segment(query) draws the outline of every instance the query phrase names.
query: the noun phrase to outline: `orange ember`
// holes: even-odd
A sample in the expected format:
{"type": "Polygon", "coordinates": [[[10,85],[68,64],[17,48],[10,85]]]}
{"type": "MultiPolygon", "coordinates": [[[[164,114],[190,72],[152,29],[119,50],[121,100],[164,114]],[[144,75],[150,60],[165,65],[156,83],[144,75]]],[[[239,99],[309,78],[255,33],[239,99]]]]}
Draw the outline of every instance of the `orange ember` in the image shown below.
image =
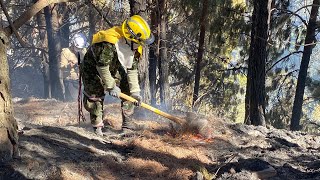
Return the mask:
{"type": "Polygon", "coordinates": [[[211,143],[213,140],[213,138],[207,138],[198,133],[196,134],[184,134],[182,135],[182,139],[187,140],[189,140],[197,142],[211,143]]]}
{"type": "Polygon", "coordinates": [[[169,136],[173,136],[175,138],[181,138],[183,140],[188,140],[201,143],[209,143],[213,142],[213,138],[211,137],[208,138],[198,133],[195,133],[185,132],[181,134],[174,134],[168,133],[169,136]]]}

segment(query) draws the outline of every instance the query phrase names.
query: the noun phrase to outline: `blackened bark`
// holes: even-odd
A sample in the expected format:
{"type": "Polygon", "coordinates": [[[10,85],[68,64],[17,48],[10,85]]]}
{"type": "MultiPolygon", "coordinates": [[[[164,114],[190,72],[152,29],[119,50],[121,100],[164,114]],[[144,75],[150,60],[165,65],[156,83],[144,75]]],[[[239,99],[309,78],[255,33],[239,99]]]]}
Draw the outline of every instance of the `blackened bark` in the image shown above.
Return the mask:
{"type": "Polygon", "coordinates": [[[60,5],[59,3],[60,10],[59,8],[60,14],[62,14],[60,27],[61,41],[61,47],[64,48],[68,48],[69,46],[70,28],[70,24],[69,20],[70,16],[70,12],[69,8],[68,8],[66,3],[61,3],[60,5]]]}
{"type": "Polygon", "coordinates": [[[309,45],[315,42],[315,33],[317,25],[317,17],[319,9],[320,1],[320,0],[314,0],[313,3],[313,7],[312,5],[311,12],[309,22],[307,27],[307,31],[305,40],[305,44],[302,58],[299,72],[296,90],[294,102],[290,127],[291,130],[298,130],[301,128],[300,125],[300,121],[302,113],[302,109],[303,99],[306,81],[307,76],[307,72],[310,59],[314,45],[309,45]]]}
{"type": "Polygon", "coordinates": [[[266,126],[265,117],[265,65],[267,57],[267,47],[268,25],[268,17],[269,13],[268,8],[269,1],[253,1],[254,8],[252,18],[251,41],[250,47],[250,51],[248,63],[248,69],[246,97],[246,119],[250,121],[248,122],[253,125],[259,125],[266,126]]]}
{"type": "Polygon", "coordinates": [[[167,28],[166,24],[167,24],[166,4],[166,0],[159,0],[159,16],[160,24],[159,28],[160,30],[160,34],[159,32],[160,38],[159,57],[159,78],[160,96],[160,100],[162,107],[165,107],[166,109],[170,108],[170,104],[169,100],[170,98],[169,75],[169,64],[167,54],[167,37],[166,39],[167,28]]]}
{"type": "MultiPolygon", "coordinates": [[[[69,8],[68,8],[66,3],[62,3],[58,5],[58,13],[60,14],[60,18],[57,17],[57,19],[59,30],[57,33],[60,34],[58,41],[60,41],[61,45],[60,49],[64,48],[69,48],[70,34],[70,21],[69,23],[70,12],[69,8]]],[[[72,100],[72,97],[71,92],[67,89],[65,80],[63,78],[63,74],[59,64],[59,71],[60,75],[59,79],[61,79],[59,82],[61,81],[61,85],[63,94],[63,100],[70,101],[72,100]]],[[[60,57],[58,60],[60,65],[61,60],[60,57]]],[[[62,52],[57,49],[55,49],[59,52],[62,52]]]]}
{"type": "Polygon", "coordinates": [[[203,58],[204,48],[204,44],[206,28],[206,23],[207,25],[206,19],[208,8],[208,0],[203,0],[202,7],[202,12],[199,23],[200,25],[199,45],[198,50],[197,57],[194,68],[195,70],[195,80],[193,96],[193,100],[192,105],[194,105],[195,101],[198,99],[199,93],[200,80],[201,72],[201,68],[200,64],[201,64],[203,58]]]}
{"type": "Polygon", "coordinates": [[[96,17],[94,8],[92,4],[89,4],[89,38],[91,39],[88,39],[91,45],[93,35],[95,32],[96,21],[95,17],[96,17]]]}
{"type": "Polygon", "coordinates": [[[61,51],[61,46],[59,36],[59,25],[57,17],[57,13],[56,9],[52,9],[50,6],[46,6],[48,7],[45,7],[45,15],[47,30],[48,43],[49,57],[49,67],[50,75],[51,93],[52,97],[60,100],[64,100],[65,99],[63,93],[63,82],[60,71],[60,59],[59,59],[61,51]]]}
{"type": "Polygon", "coordinates": [[[154,33],[155,38],[155,42],[150,46],[149,53],[149,73],[150,91],[150,96],[151,104],[154,105],[156,104],[157,84],[156,86],[157,80],[157,73],[158,55],[158,31],[158,24],[159,24],[157,16],[158,16],[157,10],[153,10],[151,13],[151,28],[154,33]]]}
{"type": "Polygon", "coordinates": [[[134,15],[135,13],[135,0],[129,0],[130,12],[130,16],[134,15]]]}
{"type": "Polygon", "coordinates": [[[249,80],[249,76],[250,77],[252,76],[248,73],[252,71],[248,71],[247,74],[247,82],[246,87],[245,102],[245,116],[244,123],[249,125],[251,124],[250,117],[249,112],[250,114],[250,98],[249,94],[251,94],[250,92],[250,88],[249,88],[251,85],[251,80],[249,80]]]}
{"type": "MultiPolygon", "coordinates": [[[[139,77],[140,87],[142,91],[141,94],[143,97],[144,102],[150,103],[150,92],[149,85],[150,87],[149,78],[149,70],[148,72],[149,63],[148,58],[149,60],[149,49],[146,45],[143,50],[143,52],[141,60],[139,62],[139,77]]],[[[131,15],[138,14],[146,20],[147,20],[146,8],[146,0],[130,0],[130,4],[131,10],[130,8],[131,14],[131,15]]]]}
{"type": "MultiPolygon", "coordinates": [[[[42,64],[43,64],[42,68],[42,72],[44,83],[44,98],[51,98],[51,88],[49,74],[49,67],[48,54],[42,51],[40,52],[43,58],[42,59],[42,64]]],[[[40,41],[44,43],[42,43],[43,48],[47,50],[48,48],[48,40],[46,31],[43,27],[47,26],[46,25],[45,18],[42,9],[41,13],[38,13],[36,17],[36,20],[38,25],[38,29],[40,37],[40,41]]]]}

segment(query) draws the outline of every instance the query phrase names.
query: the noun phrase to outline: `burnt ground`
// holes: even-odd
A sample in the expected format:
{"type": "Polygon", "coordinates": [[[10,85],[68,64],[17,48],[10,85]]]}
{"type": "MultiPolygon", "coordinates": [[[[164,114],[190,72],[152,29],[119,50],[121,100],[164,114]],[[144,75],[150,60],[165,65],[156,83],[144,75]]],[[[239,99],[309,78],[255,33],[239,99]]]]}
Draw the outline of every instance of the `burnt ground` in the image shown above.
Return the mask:
{"type": "MultiPolygon", "coordinates": [[[[113,129],[106,129],[106,137],[96,137],[93,133],[88,121],[79,124],[77,120],[77,102],[67,103],[54,100],[32,99],[14,99],[15,115],[21,129],[20,140],[20,157],[0,166],[0,179],[93,179],[226,179],[270,179],[274,180],[297,179],[320,179],[320,135],[274,129],[270,127],[259,127],[236,124],[211,116],[207,116],[212,132],[212,139],[204,139],[196,135],[187,133],[179,133],[174,136],[170,121],[163,119],[151,113],[136,118],[138,123],[146,125],[146,129],[126,136],[120,135],[116,130],[120,128],[120,106],[118,102],[106,103],[105,120],[113,129]]],[[[140,115],[145,114],[141,110],[140,115]]]]}

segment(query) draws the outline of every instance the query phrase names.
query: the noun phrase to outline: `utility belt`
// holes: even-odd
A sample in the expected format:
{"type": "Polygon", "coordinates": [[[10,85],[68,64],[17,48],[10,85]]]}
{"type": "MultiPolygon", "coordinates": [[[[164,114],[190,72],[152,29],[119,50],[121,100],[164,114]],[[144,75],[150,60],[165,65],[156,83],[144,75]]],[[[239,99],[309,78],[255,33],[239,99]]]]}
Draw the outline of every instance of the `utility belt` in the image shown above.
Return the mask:
{"type": "Polygon", "coordinates": [[[103,103],[105,96],[98,97],[95,95],[91,95],[91,97],[88,93],[87,94],[84,90],[83,93],[89,100],[93,101],[97,102],[95,101],[100,101],[101,102],[102,101],[103,103]]]}

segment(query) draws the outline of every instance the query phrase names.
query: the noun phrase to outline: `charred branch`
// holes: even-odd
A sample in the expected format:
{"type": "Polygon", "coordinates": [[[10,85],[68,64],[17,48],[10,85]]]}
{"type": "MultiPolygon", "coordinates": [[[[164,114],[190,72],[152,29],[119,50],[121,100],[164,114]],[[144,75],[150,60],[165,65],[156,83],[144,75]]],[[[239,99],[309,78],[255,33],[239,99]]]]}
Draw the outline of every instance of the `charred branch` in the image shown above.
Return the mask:
{"type": "Polygon", "coordinates": [[[19,18],[14,21],[12,26],[11,25],[4,28],[4,31],[7,36],[12,36],[10,35],[14,32],[13,31],[12,27],[14,27],[16,29],[18,29],[35,15],[39,12],[45,7],[49,5],[58,3],[67,2],[74,2],[79,0],[53,0],[49,1],[45,0],[39,0],[20,16],[19,17],[19,18]]]}
{"type": "Polygon", "coordinates": [[[99,14],[107,23],[109,26],[109,27],[113,27],[114,26],[106,17],[98,7],[94,5],[92,1],[87,1],[91,4],[89,5],[92,5],[94,8],[99,14]]]}
{"type": "MultiPolygon", "coordinates": [[[[282,61],[288,58],[292,55],[296,54],[303,53],[303,51],[294,51],[296,52],[291,52],[291,53],[285,56],[277,61],[269,68],[268,68],[266,72],[268,72],[275,66],[282,61]]],[[[268,62],[267,66],[269,64],[268,62]]]]}

